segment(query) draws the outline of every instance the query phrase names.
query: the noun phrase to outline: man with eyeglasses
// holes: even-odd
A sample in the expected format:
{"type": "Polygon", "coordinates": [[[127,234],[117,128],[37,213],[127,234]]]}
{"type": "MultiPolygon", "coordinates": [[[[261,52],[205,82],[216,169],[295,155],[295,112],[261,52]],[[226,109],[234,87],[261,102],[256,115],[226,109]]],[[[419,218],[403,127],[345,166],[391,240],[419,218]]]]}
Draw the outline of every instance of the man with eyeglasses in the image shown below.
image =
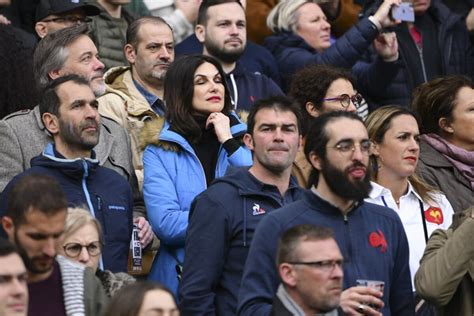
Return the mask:
{"type": "Polygon", "coordinates": [[[336,316],[342,291],[343,281],[343,257],[334,238],[334,233],[330,228],[312,225],[297,225],[284,232],[278,244],[277,256],[277,268],[281,281],[273,303],[272,314],[280,316],[296,316],[313,315],[336,316]]]}
{"type": "Polygon", "coordinates": [[[343,288],[340,305],[343,312],[350,315],[414,315],[414,306],[410,276],[408,244],[403,226],[397,214],[391,209],[363,201],[370,191],[369,158],[370,144],[368,133],[362,120],[354,113],[339,111],[322,114],[314,120],[308,131],[305,146],[305,155],[314,168],[311,177],[311,190],[306,191],[301,199],[269,214],[259,223],[251,245],[245,267],[239,294],[239,302],[238,315],[269,315],[273,298],[278,286],[278,274],[276,269],[270,269],[276,257],[278,239],[286,229],[301,224],[314,224],[332,228],[338,245],[345,260],[343,288]],[[384,291],[366,286],[357,286],[357,280],[371,280],[384,282],[384,291]]]}
{"type": "Polygon", "coordinates": [[[52,33],[61,29],[78,24],[86,23],[92,21],[87,17],[98,15],[100,12],[99,8],[93,5],[87,4],[77,0],[41,0],[36,9],[36,20],[35,29],[37,34],[40,38],[44,38],[47,34],[52,33]]]}
{"type": "Polygon", "coordinates": [[[13,244],[7,240],[0,238],[0,315],[19,316],[26,316],[28,309],[27,271],[23,262],[17,250],[13,244]]]}
{"type": "MultiPolygon", "coordinates": [[[[1,220],[3,227],[7,233],[9,241],[15,244],[26,268],[27,273],[26,278],[29,296],[28,311],[27,315],[32,316],[99,315],[108,300],[99,280],[95,277],[94,272],[90,269],[72,262],[59,255],[57,251],[62,243],[68,202],[60,184],[53,178],[47,175],[29,174],[19,180],[9,192],[7,211],[1,220]]],[[[0,276],[7,268],[11,270],[15,267],[7,267],[0,257],[0,276]]],[[[26,302],[18,299],[13,304],[13,308],[19,308],[26,302]]],[[[18,282],[24,277],[19,269],[18,282]]],[[[21,264],[17,263],[16,267],[21,269],[21,264]]],[[[11,312],[4,315],[16,315],[11,312]]]]}

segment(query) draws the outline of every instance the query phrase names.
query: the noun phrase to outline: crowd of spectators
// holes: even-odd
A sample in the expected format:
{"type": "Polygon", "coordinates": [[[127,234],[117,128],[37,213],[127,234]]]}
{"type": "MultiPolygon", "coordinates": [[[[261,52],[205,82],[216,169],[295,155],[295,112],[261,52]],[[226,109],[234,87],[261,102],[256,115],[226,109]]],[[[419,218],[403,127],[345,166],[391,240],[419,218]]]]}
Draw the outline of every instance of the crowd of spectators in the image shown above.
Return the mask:
{"type": "Polygon", "coordinates": [[[0,0],[0,223],[0,315],[276,315],[369,315],[474,316],[474,20],[474,0],[47,0],[0,0]],[[399,17],[393,12],[407,5],[399,17]]]}

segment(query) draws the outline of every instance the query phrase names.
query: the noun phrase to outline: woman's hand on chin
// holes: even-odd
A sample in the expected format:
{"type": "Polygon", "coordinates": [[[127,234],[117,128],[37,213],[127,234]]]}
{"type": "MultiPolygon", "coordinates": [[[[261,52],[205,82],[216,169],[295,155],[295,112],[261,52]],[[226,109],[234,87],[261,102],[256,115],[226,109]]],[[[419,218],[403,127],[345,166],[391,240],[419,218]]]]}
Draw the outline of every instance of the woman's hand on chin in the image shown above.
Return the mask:
{"type": "Polygon", "coordinates": [[[230,122],[229,117],[220,112],[214,112],[209,115],[207,120],[206,123],[206,128],[209,128],[211,124],[212,125],[214,126],[214,130],[219,142],[222,144],[226,141],[232,138],[232,134],[230,128],[230,122]]]}

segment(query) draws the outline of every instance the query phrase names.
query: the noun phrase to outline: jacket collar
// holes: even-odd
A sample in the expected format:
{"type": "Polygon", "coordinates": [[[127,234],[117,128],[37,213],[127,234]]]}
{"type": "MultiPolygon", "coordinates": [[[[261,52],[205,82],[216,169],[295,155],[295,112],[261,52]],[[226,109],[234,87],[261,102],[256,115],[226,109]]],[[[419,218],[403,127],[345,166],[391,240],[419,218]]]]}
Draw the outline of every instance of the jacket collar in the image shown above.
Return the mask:
{"type": "MultiPolygon", "coordinates": [[[[140,116],[147,115],[153,118],[157,116],[152,110],[150,104],[143,95],[137,88],[133,81],[131,67],[118,66],[120,67],[114,67],[108,70],[105,75],[106,91],[104,95],[105,97],[108,93],[112,93],[116,94],[126,101],[132,99],[133,102],[126,102],[126,112],[132,116],[140,116]]],[[[98,100],[101,101],[102,97],[98,100]]]]}

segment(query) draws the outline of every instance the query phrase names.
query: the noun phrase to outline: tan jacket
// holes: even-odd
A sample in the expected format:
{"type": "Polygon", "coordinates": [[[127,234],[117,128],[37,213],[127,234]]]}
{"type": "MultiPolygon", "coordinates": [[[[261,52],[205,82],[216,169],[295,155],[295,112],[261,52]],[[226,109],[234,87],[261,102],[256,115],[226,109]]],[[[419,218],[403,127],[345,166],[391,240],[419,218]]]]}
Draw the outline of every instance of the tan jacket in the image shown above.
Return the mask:
{"type": "Polygon", "coordinates": [[[134,168],[138,179],[140,190],[142,190],[143,182],[143,167],[142,156],[143,152],[140,146],[140,134],[145,122],[149,119],[153,119],[158,117],[142,94],[137,89],[133,81],[130,67],[114,67],[105,73],[106,90],[103,96],[98,99],[99,103],[99,111],[101,115],[113,119],[127,129],[131,139],[132,156],[134,168]]]}
{"type": "Polygon", "coordinates": [[[470,215],[474,210],[474,206],[465,211],[454,214],[452,227],[447,230],[436,230],[431,236],[424,253],[420,267],[417,272],[415,278],[415,285],[417,293],[423,298],[439,307],[438,311],[438,315],[443,316],[470,316],[474,315],[474,220],[470,215]]]}
{"type": "Polygon", "coordinates": [[[303,188],[308,188],[308,184],[312,169],[312,165],[310,163],[306,158],[305,154],[304,153],[304,146],[300,146],[300,148],[298,151],[292,166],[292,174],[296,179],[299,185],[303,188]]]}

